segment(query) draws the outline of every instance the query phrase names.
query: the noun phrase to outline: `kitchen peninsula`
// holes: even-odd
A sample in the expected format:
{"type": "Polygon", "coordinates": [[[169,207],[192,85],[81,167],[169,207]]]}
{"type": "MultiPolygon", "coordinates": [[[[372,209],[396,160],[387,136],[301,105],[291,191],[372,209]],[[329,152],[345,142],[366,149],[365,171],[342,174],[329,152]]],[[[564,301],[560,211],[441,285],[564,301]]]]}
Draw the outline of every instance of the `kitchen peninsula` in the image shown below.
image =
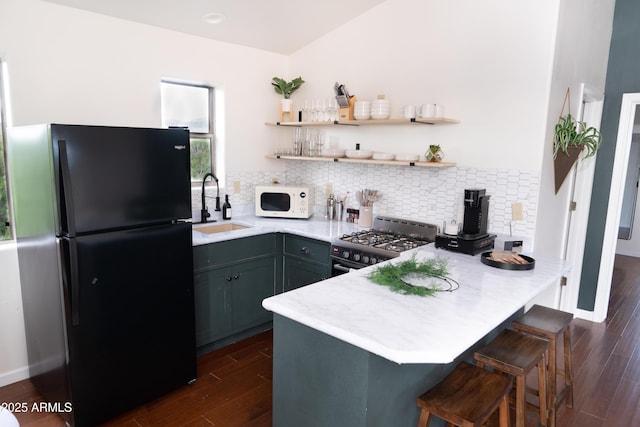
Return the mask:
{"type": "Polygon", "coordinates": [[[479,258],[445,251],[429,245],[403,254],[390,263],[400,262],[415,253],[418,260],[436,256],[448,259],[452,277],[460,283],[460,288],[452,292],[440,292],[434,297],[400,295],[369,281],[366,276],[375,266],[359,270],[264,300],[263,306],[274,313],[273,424],[280,427],[295,426],[416,426],[418,421],[417,397],[447,375],[460,361],[470,359],[474,350],[490,340],[524,310],[525,305],[567,273],[570,268],[561,261],[537,256],[535,269],[527,271],[512,271],[497,269],[482,264],[479,258]]]}

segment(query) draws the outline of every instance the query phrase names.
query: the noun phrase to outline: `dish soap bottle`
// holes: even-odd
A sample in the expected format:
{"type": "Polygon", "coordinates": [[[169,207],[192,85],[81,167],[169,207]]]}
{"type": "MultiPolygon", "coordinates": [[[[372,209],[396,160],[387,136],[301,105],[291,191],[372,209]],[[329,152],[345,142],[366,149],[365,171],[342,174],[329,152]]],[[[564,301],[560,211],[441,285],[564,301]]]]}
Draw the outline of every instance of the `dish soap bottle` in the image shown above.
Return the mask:
{"type": "Polygon", "coordinates": [[[226,220],[230,220],[231,218],[231,207],[228,194],[226,195],[225,196],[225,201],[222,207],[222,211],[223,219],[226,220]]]}

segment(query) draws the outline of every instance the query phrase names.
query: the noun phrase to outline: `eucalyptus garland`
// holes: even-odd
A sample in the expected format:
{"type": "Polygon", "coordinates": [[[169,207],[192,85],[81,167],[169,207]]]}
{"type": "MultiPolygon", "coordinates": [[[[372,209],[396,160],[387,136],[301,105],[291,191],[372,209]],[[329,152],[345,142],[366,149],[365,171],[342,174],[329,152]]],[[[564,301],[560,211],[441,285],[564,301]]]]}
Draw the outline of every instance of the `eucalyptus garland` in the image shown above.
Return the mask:
{"type": "Polygon", "coordinates": [[[391,263],[377,267],[367,276],[369,280],[377,284],[389,287],[392,291],[406,295],[432,296],[441,289],[433,280],[432,286],[425,287],[423,286],[415,286],[409,283],[404,280],[407,275],[416,275],[429,277],[443,280],[449,284],[450,290],[457,289],[458,283],[454,280],[446,276],[449,274],[447,260],[437,257],[428,259],[424,261],[417,261],[415,253],[410,259],[396,264],[391,263]]]}

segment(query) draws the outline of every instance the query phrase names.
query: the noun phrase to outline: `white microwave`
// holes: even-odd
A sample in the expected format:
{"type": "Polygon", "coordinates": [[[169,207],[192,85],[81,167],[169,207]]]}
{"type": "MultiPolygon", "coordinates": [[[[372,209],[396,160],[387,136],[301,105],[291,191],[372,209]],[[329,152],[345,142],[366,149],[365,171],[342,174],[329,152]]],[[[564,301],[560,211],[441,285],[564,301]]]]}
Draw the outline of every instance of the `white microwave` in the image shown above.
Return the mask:
{"type": "Polygon", "coordinates": [[[292,218],[298,218],[305,219],[310,217],[313,212],[313,191],[311,187],[305,186],[299,186],[276,184],[259,186],[255,186],[255,212],[256,216],[265,217],[292,218]]]}

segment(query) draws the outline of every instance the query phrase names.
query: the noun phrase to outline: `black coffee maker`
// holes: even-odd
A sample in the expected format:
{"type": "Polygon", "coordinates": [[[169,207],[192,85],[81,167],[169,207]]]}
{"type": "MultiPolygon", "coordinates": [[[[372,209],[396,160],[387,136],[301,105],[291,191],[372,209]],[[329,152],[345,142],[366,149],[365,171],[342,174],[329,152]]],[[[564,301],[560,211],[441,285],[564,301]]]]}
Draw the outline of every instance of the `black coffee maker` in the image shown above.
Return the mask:
{"type": "Polygon", "coordinates": [[[464,189],[464,218],[462,230],[459,234],[460,237],[467,239],[481,238],[487,236],[487,219],[490,195],[486,195],[486,189],[464,189]]]}
{"type": "Polygon", "coordinates": [[[456,252],[474,255],[489,250],[493,247],[496,235],[487,234],[489,200],[490,196],[486,194],[486,189],[465,189],[464,198],[464,219],[462,230],[455,236],[443,234],[437,234],[435,244],[436,248],[441,248],[456,252]]]}

